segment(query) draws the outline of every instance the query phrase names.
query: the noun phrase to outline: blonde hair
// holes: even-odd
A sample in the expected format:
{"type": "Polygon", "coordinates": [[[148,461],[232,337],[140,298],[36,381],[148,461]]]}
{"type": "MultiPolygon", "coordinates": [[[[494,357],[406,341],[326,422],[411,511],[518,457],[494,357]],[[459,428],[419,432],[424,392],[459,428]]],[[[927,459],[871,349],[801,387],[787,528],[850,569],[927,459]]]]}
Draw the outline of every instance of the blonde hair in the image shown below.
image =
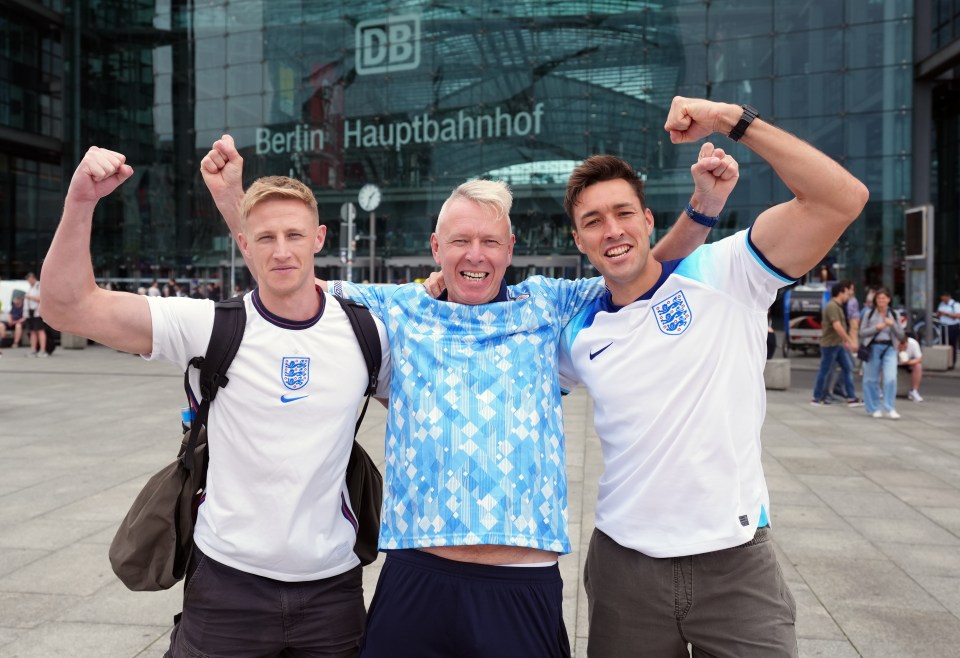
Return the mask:
{"type": "Polygon", "coordinates": [[[319,227],[319,216],[318,205],[312,190],[300,181],[286,176],[268,176],[257,179],[247,190],[241,203],[240,213],[241,227],[245,228],[247,219],[254,208],[265,202],[275,200],[293,200],[302,202],[311,212],[315,220],[315,224],[319,227]]]}
{"type": "Polygon", "coordinates": [[[510,188],[505,182],[480,179],[473,179],[462,184],[454,189],[441,208],[435,230],[438,231],[443,220],[449,204],[459,199],[471,201],[487,208],[494,210],[497,218],[504,218],[507,223],[508,231],[512,233],[512,228],[509,214],[512,206],[513,197],[510,188]]]}

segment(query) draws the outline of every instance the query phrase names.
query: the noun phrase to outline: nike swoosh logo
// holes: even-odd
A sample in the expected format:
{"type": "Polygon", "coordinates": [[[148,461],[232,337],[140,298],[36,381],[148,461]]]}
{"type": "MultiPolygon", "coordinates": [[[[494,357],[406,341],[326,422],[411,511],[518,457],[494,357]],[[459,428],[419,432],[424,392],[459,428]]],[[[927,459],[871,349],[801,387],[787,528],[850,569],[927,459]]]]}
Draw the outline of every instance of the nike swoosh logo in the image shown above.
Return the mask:
{"type": "Polygon", "coordinates": [[[611,342],[597,351],[595,352],[591,352],[589,355],[590,360],[593,360],[612,345],[613,343],[611,342]]]}
{"type": "Polygon", "coordinates": [[[280,399],[281,403],[288,403],[308,397],[307,395],[295,397],[288,398],[286,395],[282,395],[280,399]]]}

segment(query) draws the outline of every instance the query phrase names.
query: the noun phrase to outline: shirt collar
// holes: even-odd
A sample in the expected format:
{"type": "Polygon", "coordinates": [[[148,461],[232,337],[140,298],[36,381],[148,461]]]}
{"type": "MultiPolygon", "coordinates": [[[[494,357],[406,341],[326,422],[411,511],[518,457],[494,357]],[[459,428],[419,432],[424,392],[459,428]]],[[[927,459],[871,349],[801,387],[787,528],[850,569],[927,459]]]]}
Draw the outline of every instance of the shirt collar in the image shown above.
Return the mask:
{"type": "MultiPolygon", "coordinates": [[[[506,302],[511,300],[506,283],[502,281],[497,295],[488,303],[506,302]]],[[[446,289],[436,298],[441,301],[448,301],[448,293],[446,289]]]]}
{"type": "MultiPolygon", "coordinates": [[[[660,289],[667,279],[676,269],[682,260],[681,258],[676,260],[666,261],[661,263],[661,272],[660,276],[654,285],[646,292],[634,301],[644,301],[652,299],[653,295],[660,289]]],[[[604,299],[605,310],[612,312],[618,311],[623,307],[613,304],[611,291],[607,287],[604,299]]]]}

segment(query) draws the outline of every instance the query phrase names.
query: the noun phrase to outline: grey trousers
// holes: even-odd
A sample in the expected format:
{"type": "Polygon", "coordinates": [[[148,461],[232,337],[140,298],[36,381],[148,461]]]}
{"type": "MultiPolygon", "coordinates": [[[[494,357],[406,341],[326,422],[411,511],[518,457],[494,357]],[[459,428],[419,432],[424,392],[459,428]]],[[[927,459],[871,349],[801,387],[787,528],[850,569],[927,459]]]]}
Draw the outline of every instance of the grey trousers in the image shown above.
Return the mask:
{"type": "Polygon", "coordinates": [[[767,528],[760,528],[751,542],[733,548],[703,554],[673,558],[653,558],[619,545],[600,530],[594,530],[585,564],[584,583],[588,598],[589,626],[588,656],[592,658],[689,658],[688,642],[694,658],[797,658],[798,650],[795,630],[796,604],[779,567],[767,528]]]}

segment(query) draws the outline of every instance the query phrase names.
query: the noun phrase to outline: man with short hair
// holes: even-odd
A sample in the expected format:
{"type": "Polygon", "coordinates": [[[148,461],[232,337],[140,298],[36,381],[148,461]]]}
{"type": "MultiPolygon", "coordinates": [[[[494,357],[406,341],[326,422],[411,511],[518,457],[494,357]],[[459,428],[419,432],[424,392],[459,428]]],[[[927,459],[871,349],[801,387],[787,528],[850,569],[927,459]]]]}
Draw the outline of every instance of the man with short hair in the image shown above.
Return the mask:
{"type": "Polygon", "coordinates": [[[615,658],[642,655],[677,658],[690,655],[723,658],[797,657],[796,606],[778,565],[769,534],[770,503],[761,463],[760,433],[765,409],[764,370],[766,312],[779,290],[818,263],[862,209],[869,195],[863,184],[810,145],[760,119],[752,107],[676,97],[664,125],[674,143],[692,142],[719,131],[740,142],[773,167],[796,198],[763,211],[749,229],[702,247],[683,259],[662,263],[650,257],[651,212],[645,205],[640,180],[628,164],[613,156],[593,156],[575,169],[568,182],[565,207],[573,222],[576,246],[604,276],[608,291],[575,316],[562,333],[561,374],[569,383],[584,382],[595,402],[594,423],[603,451],[604,471],[599,481],[596,524],[583,572],[589,612],[589,657],[615,658]]]}
{"type": "Polygon", "coordinates": [[[862,406],[862,402],[856,397],[853,376],[853,366],[851,352],[856,349],[856,341],[849,333],[844,305],[854,295],[855,287],[852,281],[844,280],[832,285],[831,298],[825,306],[822,313],[820,345],[821,359],[820,366],[815,382],[811,404],[816,405],[828,404],[830,380],[835,364],[839,364],[844,387],[844,393],[849,407],[862,406]]]}
{"type": "MultiPolygon", "coordinates": [[[[259,287],[245,297],[246,325],[240,347],[228,371],[230,385],[220,390],[210,409],[208,428],[209,462],[204,499],[199,507],[181,617],[174,627],[167,656],[356,656],[365,621],[360,562],[353,551],[357,533],[345,480],[358,408],[368,384],[368,371],[349,320],[339,304],[315,287],[313,262],[325,239],[313,193],[300,182],[283,176],[256,180],[241,201],[239,245],[259,273],[259,287]]],[[[94,280],[89,250],[94,208],[134,173],[121,154],[92,146],[76,170],[67,193],[64,214],[44,264],[44,309],[55,326],[121,350],[166,359],[184,369],[193,357],[205,355],[215,319],[214,301],[144,296],[98,289],[94,280]]],[[[389,352],[384,345],[381,386],[388,380],[389,352]]],[[[199,398],[197,371],[191,368],[194,409],[199,398]]]]}
{"type": "MultiPolygon", "coordinates": [[[[394,362],[387,427],[383,514],[379,546],[388,552],[370,610],[363,658],[441,656],[475,657],[506,656],[568,657],[571,651],[562,617],[562,584],[557,563],[558,555],[569,552],[564,445],[556,352],[561,328],[580,308],[604,291],[600,279],[571,281],[534,277],[510,289],[502,281],[516,242],[508,219],[513,197],[503,182],[477,180],[459,185],[442,205],[431,241],[432,255],[443,273],[448,292],[434,300],[420,284],[369,286],[331,281],[332,290],[368,305],[387,325],[394,362]]],[[[203,176],[228,224],[234,229],[242,159],[226,135],[202,161],[203,176]]],[[[736,166],[728,156],[711,148],[692,169],[697,186],[690,206],[706,214],[718,214],[735,183],[736,166]]],[[[691,234],[677,250],[684,254],[704,239],[708,230],[684,214],[679,223],[691,234]]]]}
{"type": "Polygon", "coordinates": [[[951,369],[956,368],[958,341],[960,338],[960,302],[956,301],[949,292],[943,291],[940,296],[940,302],[937,309],[937,314],[940,323],[943,328],[943,332],[946,344],[950,346],[952,354],[952,362],[951,369]]]}

